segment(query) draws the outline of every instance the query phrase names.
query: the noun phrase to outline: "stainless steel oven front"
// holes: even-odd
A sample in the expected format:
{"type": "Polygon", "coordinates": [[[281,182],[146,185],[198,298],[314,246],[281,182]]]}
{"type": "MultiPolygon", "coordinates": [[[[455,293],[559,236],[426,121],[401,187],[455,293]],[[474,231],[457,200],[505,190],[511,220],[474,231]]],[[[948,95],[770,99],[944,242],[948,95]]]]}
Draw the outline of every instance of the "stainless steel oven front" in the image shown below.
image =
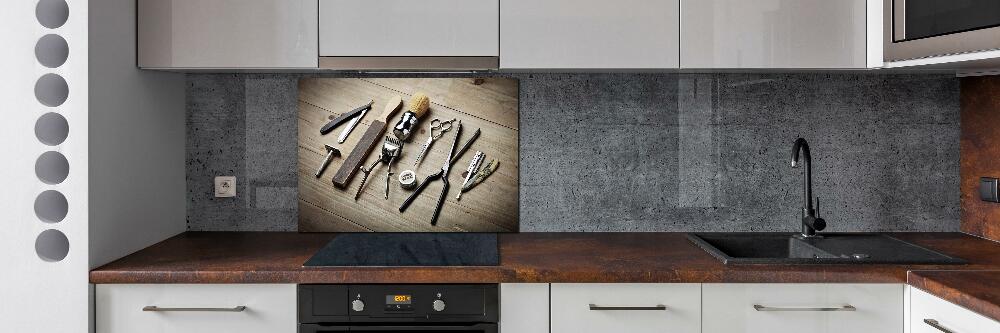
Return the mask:
{"type": "Polygon", "coordinates": [[[388,285],[320,284],[308,285],[298,285],[298,313],[300,333],[338,332],[366,332],[371,333],[416,332],[480,333],[497,333],[499,318],[499,297],[497,284],[418,284],[388,285]]]}
{"type": "Polygon", "coordinates": [[[884,0],[884,57],[886,61],[898,61],[974,52],[1000,49],[1000,0],[884,0]]]}

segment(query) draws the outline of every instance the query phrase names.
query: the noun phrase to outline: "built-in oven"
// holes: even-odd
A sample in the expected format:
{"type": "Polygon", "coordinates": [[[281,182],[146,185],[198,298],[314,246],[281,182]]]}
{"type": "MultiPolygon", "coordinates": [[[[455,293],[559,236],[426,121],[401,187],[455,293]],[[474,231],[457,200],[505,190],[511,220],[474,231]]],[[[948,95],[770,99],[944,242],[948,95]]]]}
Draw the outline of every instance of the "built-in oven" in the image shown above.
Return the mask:
{"type": "Polygon", "coordinates": [[[884,0],[884,38],[885,44],[884,53],[886,61],[898,61],[965,53],[1000,49],[1000,0],[884,0]]]}
{"type": "Polygon", "coordinates": [[[298,286],[298,316],[300,333],[338,332],[363,332],[376,333],[409,332],[488,333],[498,333],[499,299],[497,284],[486,284],[440,285],[436,284],[396,285],[302,284],[298,286]]]}

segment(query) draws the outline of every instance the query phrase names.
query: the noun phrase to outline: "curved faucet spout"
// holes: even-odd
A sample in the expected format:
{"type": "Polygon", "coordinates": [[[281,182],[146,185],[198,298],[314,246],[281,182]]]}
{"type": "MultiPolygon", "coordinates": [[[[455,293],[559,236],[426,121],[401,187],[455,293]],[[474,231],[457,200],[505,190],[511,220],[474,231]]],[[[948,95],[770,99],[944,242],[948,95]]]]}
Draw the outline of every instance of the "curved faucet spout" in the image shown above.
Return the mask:
{"type": "Polygon", "coordinates": [[[812,211],[812,193],[811,170],[811,155],[809,146],[807,142],[804,138],[797,138],[793,145],[791,164],[793,168],[798,168],[800,164],[799,162],[800,150],[802,153],[802,157],[805,169],[803,175],[803,195],[804,201],[803,210],[804,216],[808,215],[809,211],[812,211]]]}
{"type": "Polygon", "coordinates": [[[794,141],[792,152],[791,164],[793,168],[797,168],[800,164],[798,163],[800,151],[802,151],[804,156],[805,162],[807,166],[811,163],[811,156],[809,146],[807,142],[804,138],[799,138],[794,141]]]}
{"type": "Polygon", "coordinates": [[[802,219],[802,235],[806,237],[811,237],[815,236],[817,230],[823,230],[826,225],[825,221],[817,216],[812,203],[812,189],[811,156],[809,146],[807,142],[804,138],[799,138],[794,141],[791,162],[792,167],[797,168],[804,163],[803,182],[803,196],[802,219]],[[799,162],[800,158],[801,151],[802,163],[799,162]]]}

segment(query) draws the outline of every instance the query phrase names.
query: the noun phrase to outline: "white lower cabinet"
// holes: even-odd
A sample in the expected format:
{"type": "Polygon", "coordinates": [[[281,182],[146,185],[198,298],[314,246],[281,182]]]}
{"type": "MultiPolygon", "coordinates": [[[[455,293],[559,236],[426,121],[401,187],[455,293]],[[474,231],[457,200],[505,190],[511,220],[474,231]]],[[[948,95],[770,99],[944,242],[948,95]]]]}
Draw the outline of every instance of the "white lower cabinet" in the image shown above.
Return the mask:
{"type": "Polygon", "coordinates": [[[297,331],[296,308],[296,286],[292,284],[141,284],[102,284],[96,286],[96,333],[165,333],[170,332],[199,333],[235,332],[244,333],[293,333],[297,331]]]}
{"type": "Polygon", "coordinates": [[[853,332],[903,333],[904,296],[905,286],[901,284],[703,284],[703,333],[764,333],[801,332],[824,333],[853,332]]]}
{"type": "Polygon", "coordinates": [[[499,328],[502,333],[549,333],[549,283],[505,283],[500,285],[500,319],[499,328]]]}
{"type": "MultiPolygon", "coordinates": [[[[1000,323],[917,289],[898,284],[631,284],[525,283],[500,285],[501,307],[500,329],[502,333],[670,332],[675,333],[765,333],[801,332],[820,333],[851,332],[910,333],[1000,333],[1000,323]]],[[[297,300],[295,284],[102,284],[96,286],[96,333],[121,333],[144,332],[154,333],[185,332],[293,333],[297,331],[297,300]]]]}
{"type": "Polygon", "coordinates": [[[701,284],[564,284],[551,284],[551,333],[621,332],[638,333],[650,332],[696,333],[701,331],[701,284]]]}
{"type": "Polygon", "coordinates": [[[940,333],[944,332],[961,333],[995,333],[1000,332],[1000,323],[957,305],[944,300],[913,287],[909,287],[910,312],[909,321],[910,333],[940,333]]]}

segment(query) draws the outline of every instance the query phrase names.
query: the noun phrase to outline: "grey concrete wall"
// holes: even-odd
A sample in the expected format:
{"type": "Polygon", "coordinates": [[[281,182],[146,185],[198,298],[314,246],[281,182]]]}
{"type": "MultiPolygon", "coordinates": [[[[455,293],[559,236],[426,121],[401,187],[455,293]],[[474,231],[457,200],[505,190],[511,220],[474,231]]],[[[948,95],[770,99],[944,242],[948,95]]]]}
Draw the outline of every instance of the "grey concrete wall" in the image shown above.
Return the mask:
{"type": "MultiPolygon", "coordinates": [[[[801,170],[790,168],[791,143],[799,136],[808,139],[812,147],[815,194],[821,198],[821,214],[830,223],[829,231],[957,231],[959,224],[959,87],[957,78],[945,75],[809,74],[517,74],[520,80],[521,146],[521,231],[796,231],[802,199],[801,170]]],[[[201,74],[187,76],[188,137],[187,148],[188,226],[192,230],[295,230],[297,225],[296,160],[296,75],[201,74]],[[238,196],[234,199],[212,198],[212,177],[219,175],[238,176],[238,196]]]]}

